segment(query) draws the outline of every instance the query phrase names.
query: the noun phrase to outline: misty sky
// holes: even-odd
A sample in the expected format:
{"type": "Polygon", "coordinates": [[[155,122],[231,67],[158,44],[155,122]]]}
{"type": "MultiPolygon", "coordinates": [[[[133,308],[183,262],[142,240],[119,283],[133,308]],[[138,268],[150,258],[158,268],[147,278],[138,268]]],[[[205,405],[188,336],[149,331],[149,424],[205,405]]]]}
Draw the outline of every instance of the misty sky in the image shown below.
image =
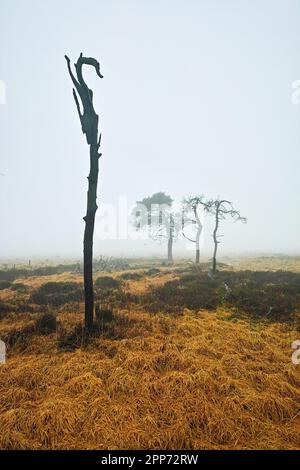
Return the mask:
{"type": "MultiPolygon", "coordinates": [[[[72,95],[72,86],[67,72],[64,53],[74,62],[81,52],[99,59],[104,79],[100,80],[92,70],[84,70],[85,79],[94,91],[95,108],[99,114],[102,139],[98,196],[98,203],[118,204],[119,199],[128,198],[128,204],[159,191],[164,191],[178,201],[187,194],[204,193],[209,197],[219,195],[232,201],[248,219],[248,224],[224,224],[221,231],[224,236],[221,253],[266,252],[300,252],[299,192],[300,156],[300,106],[291,103],[292,83],[300,78],[300,0],[60,0],[0,0],[0,79],[6,83],[6,104],[0,104],[0,257],[73,256],[81,256],[89,160],[87,144],[82,134],[72,95]]],[[[165,249],[152,243],[121,240],[101,241],[96,232],[95,253],[126,255],[163,253],[165,249]]],[[[210,253],[211,241],[209,227],[205,233],[204,250],[210,253]]],[[[174,255],[184,254],[185,242],[174,245],[174,255]]]]}

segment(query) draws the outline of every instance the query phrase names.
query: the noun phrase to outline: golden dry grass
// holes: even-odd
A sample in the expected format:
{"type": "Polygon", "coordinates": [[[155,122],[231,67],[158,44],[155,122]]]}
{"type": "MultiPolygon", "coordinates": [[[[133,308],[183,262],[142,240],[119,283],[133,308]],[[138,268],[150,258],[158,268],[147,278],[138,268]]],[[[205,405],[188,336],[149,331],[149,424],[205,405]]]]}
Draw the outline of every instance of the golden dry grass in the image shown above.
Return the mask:
{"type": "Polygon", "coordinates": [[[281,256],[258,256],[260,257],[249,256],[230,258],[226,257],[221,260],[225,263],[229,263],[235,271],[246,270],[269,271],[281,270],[295,272],[300,272],[300,256],[281,256]]]}
{"type": "MultiPolygon", "coordinates": [[[[251,326],[247,321],[230,322],[225,311],[194,313],[186,310],[183,316],[150,315],[137,309],[118,311],[115,326],[118,339],[109,339],[104,335],[94,339],[87,349],[79,349],[74,352],[62,352],[58,350],[55,334],[45,337],[33,336],[22,354],[17,346],[11,350],[6,364],[0,367],[0,448],[5,449],[251,449],[300,449],[300,421],[299,406],[300,367],[291,363],[291,343],[298,335],[280,324],[251,326]]],[[[2,322],[1,335],[11,329],[20,329],[32,320],[24,315],[17,324],[14,320],[2,322]]],[[[77,323],[81,315],[60,312],[59,319],[67,328],[77,323]]]]}

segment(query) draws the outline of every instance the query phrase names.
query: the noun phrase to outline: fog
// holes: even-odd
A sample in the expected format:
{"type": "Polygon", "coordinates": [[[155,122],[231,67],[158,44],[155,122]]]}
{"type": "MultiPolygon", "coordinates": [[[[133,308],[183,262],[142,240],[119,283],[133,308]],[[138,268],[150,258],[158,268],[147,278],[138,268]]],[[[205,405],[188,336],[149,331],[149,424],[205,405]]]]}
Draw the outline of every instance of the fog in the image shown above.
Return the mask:
{"type": "MultiPolygon", "coordinates": [[[[100,80],[92,70],[84,69],[85,79],[94,92],[95,108],[99,115],[102,138],[98,195],[98,210],[94,245],[96,254],[132,256],[165,254],[165,246],[148,240],[136,240],[119,226],[133,202],[162,190],[179,203],[185,195],[203,193],[209,197],[221,196],[232,201],[248,220],[247,225],[229,222],[222,224],[220,254],[263,253],[299,253],[300,227],[299,219],[300,129],[300,106],[291,94],[300,79],[300,2],[296,0],[160,0],[92,0],[80,1],[0,0],[0,78],[2,85],[2,100],[0,106],[0,258],[45,256],[81,257],[89,161],[87,145],[81,129],[72,94],[72,86],[64,57],[66,53],[74,63],[81,53],[99,59],[104,79],[100,80]],[[114,239],[101,240],[101,207],[115,207],[115,220],[119,220],[114,239]]],[[[174,245],[174,256],[191,256],[193,248],[183,239],[174,245]]],[[[206,222],[203,252],[209,255],[211,248],[210,222],[206,222]]]]}

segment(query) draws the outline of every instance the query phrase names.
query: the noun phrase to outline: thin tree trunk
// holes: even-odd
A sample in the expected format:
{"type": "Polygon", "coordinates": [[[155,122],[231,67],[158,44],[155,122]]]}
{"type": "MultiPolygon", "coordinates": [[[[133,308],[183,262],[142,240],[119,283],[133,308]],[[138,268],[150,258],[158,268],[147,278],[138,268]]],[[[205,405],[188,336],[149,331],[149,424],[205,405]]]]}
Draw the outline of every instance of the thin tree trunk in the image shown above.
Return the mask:
{"type": "Polygon", "coordinates": [[[96,198],[97,200],[98,164],[98,160],[99,158],[97,146],[91,145],[90,148],[90,172],[88,178],[87,209],[86,216],[84,217],[85,225],[83,246],[84,260],[84,281],[85,303],[85,327],[88,333],[91,331],[93,326],[94,306],[93,274],[93,236],[94,232],[95,216],[97,209],[96,198]]]}
{"type": "Polygon", "coordinates": [[[196,255],[195,262],[196,264],[200,264],[200,251],[199,246],[198,248],[196,243],[196,255]]]}
{"type": "Polygon", "coordinates": [[[203,226],[202,225],[197,212],[197,206],[194,206],[194,214],[196,219],[197,227],[196,242],[195,240],[196,246],[196,257],[195,262],[196,264],[200,264],[200,238],[203,226]]]}
{"type": "Polygon", "coordinates": [[[218,244],[217,236],[217,232],[219,224],[219,215],[218,206],[216,209],[215,223],[215,227],[213,232],[214,250],[213,255],[213,259],[212,272],[215,273],[216,273],[217,264],[216,260],[218,244]]]}
{"type": "Polygon", "coordinates": [[[172,215],[170,215],[170,225],[169,229],[168,248],[168,262],[173,263],[173,246],[174,228],[174,220],[172,215]]]}
{"type": "Polygon", "coordinates": [[[173,245],[173,238],[171,235],[168,240],[168,260],[169,262],[173,262],[173,249],[172,251],[173,245]]]}

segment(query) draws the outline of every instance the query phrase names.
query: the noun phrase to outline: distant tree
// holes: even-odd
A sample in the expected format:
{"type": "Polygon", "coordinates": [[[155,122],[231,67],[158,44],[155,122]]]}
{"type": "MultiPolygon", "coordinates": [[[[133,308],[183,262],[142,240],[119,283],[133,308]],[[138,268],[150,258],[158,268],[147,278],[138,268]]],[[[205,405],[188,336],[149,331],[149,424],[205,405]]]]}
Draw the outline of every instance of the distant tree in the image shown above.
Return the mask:
{"type": "Polygon", "coordinates": [[[138,230],[147,228],[149,236],[154,240],[158,240],[167,239],[168,247],[168,261],[173,263],[173,244],[174,240],[177,236],[177,215],[172,210],[172,205],[173,201],[171,197],[162,192],[158,192],[149,197],[147,197],[140,201],[137,201],[134,211],[134,225],[138,230]]]}
{"type": "Polygon", "coordinates": [[[220,226],[220,221],[225,219],[229,217],[233,218],[235,222],[238,221],[245,223],[248,222],[246,218],[241,216],[239,212],[235,210],[231,202],[226,200],[222,200],[218,198],[218,199],[211,201],[209,211],[214,215],[215,221],[213,233],[214,249],[213,253],[213,257],[212,272],[215,273],[217,268],[217,260],[216,262],[218,244],[219,244],[218,238],[222,236],[217,234],[220,226]]]}
{"type": "Polygon", "coordinates": [[[83,134],[85,134],[90,150],[90,170],[88,178],[87,211],[84,219],[85,223],[84,240],[84,281],[85,303],[85,329],[86,333],[90,333],[93,327],[94,309],[94,301],[93,278],[92,268],[93,264],[93,239],[95,216],[97,209],[97,205],[96,201],[97,197],[98,171],[98,161],[101,156],[99,151],[101,140],[101,133],[98,132],[98,124],[99,118],[94,109],[93,102],[93,92],[88,87],[83,78],[82,71],[83,65],[89,65],[95,68],[97,75],[102,78],[99,62],[93,58],[83,57],[82,52],[75,64],[76,78],[71,69],[69,57],[65,56],[69,73],[74,86],[73,91],[73,95],[81,124],[83,134]],[[79,99],[81,100],[82,110],[80,106],[79,99]]]}
{"type": "Polygon", "coordinates": [[[182,209],[183,209],[182,220],[182,233],[184,237],[195,244],[196,248],[196,252],[195,263],[198,264],[200,263],[200,239],[203,227],[203,222],[201,219],[201,209],[209,213],[212,203],[211,201],[205,201],[204,195],[196,195],[187,197],[183,200],[183,204],[182,209]],[[186,234],[186,226],[191,224],[196,226],[196,232],[195,239],[190,238],[186,234]],[[192,212],[192,215],[190,216],[189,212],[192,212]]]}

